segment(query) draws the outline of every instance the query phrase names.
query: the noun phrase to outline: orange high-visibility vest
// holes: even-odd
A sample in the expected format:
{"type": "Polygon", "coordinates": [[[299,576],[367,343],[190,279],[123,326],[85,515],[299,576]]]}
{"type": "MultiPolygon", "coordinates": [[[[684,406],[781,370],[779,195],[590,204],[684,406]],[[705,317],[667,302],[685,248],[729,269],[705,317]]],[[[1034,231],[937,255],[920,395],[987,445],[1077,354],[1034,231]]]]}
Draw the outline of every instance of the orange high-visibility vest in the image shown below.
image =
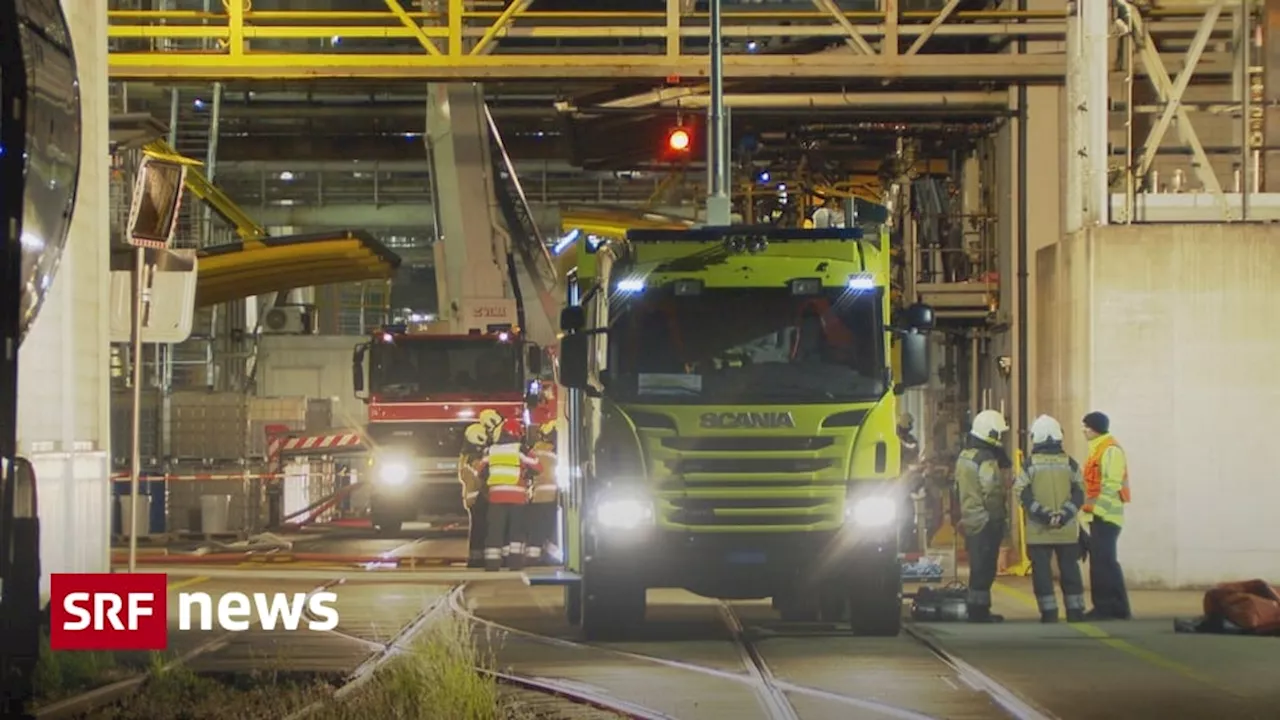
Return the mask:
{"type": "Polygon", "coordinates": [[[1123,517],[1123,505],[1130,502],[1130,493],[1127,461],[1118,487],[1106,486],[1102,465],[1102,460],[1107,450],[1114,447],[1118,450],[1122,450],[1112,436],[1108,435],[1099,439],[1092,449],[1086,461],[1083,471],[1086,495],[1083,511],[1116,524],[1121,524],[1123,517]]]}

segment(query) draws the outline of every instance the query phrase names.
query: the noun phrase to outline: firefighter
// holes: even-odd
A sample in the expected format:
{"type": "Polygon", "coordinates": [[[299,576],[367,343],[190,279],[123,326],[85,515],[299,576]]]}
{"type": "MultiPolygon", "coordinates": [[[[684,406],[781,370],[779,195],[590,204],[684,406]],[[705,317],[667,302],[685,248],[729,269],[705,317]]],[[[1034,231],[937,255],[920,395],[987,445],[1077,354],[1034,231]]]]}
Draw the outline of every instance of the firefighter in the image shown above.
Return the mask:
{"type": "Polygon", "coordinates": [[[1012,491],[1026,512],[1026,545],[1032,569],[1034,591],[1042,623],[1053,623],[1058,621],[1058,607],[1054,588],[1053,559],[1056,555],[1068,622],[1083,622],[1085,606],[1083,581],[1080,567],[1078,537],[1079,531],[1078,514],[1085,498],[1083,475],[1080,466],[1062,449],[1063,431],[1056,419],[1042,414],[1030,426],[1032,447],[1012,491]]]}
{"type": "Polygon", "coordinates": [[[492,572],[501,569],[505,557],[513,570],[522,567],[524,550],[524,515],[528,499],[528,485],[525,472],[539,470],[538,461],[526,453],[522,442],[523,426],[519,419],[511,419],[502,425],[499,441],[489,446],[485,457],[481,463],[488,495],[484,557],[485,570],[492,572]]]}
{"type": "Polygon", "coordinates": [[[965,535],[970,567],[967,607],[968,621],[980,623],[1001,622],[1004,616],[991,613],[991,588],[996,577],[999,554],[1007,523],[1006,491],[1000,472],[1012,466],[1001,444],[1001,440],[1008,426],[1002,413],[989,409],[981,412],[975,417],[965,441],[965,447],[957,458],[955,476],[961,507],[960,525],[965,535]]]}
{"type": "Polygon", "coordinates": [[[469,516],[468,547],[469,551],[468,568],[479,568],[484,566],[485,522],[488,508],[486,487],[482,481],[477,467],[484,457],[489,443],[490,434],[480,422],[469,425],[464,431],[465,439],[459,460],[459,478],[462,488],[463,500],[469,516]]]}
{"type": "Polygon", "coordinates": [[[913,433],[914,425],[914,419],[911,413],[904,412],[899,415],[897,425],[897,434],[901,447],[901,462],[903,466],[916,465],[919,461],[919,442],[913,433]]]}
{"type": "Polygon", "coordinates": [[[531,484],[530,504],[526,512],[528,539],[526,550],[527,564],[536,566],[543,563],[545,550],[554,539],[558,506],[556,502],[558,489],[556,475],[556,423],[552,421],[542,424],[538,429],[538,439],[533,448],[533,454],[540,466],[531,484]]]}

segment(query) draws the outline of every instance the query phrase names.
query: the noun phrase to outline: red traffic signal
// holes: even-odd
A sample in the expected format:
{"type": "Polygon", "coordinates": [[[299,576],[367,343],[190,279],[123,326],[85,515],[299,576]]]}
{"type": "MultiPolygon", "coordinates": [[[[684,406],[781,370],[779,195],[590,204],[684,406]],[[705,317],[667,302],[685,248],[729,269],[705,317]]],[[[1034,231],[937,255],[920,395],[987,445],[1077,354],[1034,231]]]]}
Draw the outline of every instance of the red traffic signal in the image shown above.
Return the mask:
{"type": "Polygon", "coordinates": [[[669,133],[668,140],[668,146],[672,151],[679,152],[684,152],[689,149],[691,142],[691,138],[689,132],[682,128],[676,128],[669,133]]]}

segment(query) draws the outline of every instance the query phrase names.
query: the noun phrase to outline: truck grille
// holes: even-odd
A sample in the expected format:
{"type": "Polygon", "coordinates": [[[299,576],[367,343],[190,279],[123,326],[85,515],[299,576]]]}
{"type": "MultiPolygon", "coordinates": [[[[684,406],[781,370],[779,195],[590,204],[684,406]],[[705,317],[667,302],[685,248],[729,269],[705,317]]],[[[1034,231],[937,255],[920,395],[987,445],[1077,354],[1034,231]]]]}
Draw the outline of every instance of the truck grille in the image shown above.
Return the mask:
{"type": "Polygon", "coordinates": [[[466,425],[462,423],[415,423],[380,427],[376,424],[370,426],[370,435],[376,445],[383,448],[405,448],[422,457],[456,458],[462,450],[465,440],[464,433],[466,425]]]}
{"type": "Polygon", "coordinates": [[[788,532],[836,529],[842,524],[847,478],[846,467],[852,436],[784,436],[654,437],[654,431],[641,429],[642,438],[657,485],[657,509],[659,524],[669,530],[713,532],[788,532]]]}

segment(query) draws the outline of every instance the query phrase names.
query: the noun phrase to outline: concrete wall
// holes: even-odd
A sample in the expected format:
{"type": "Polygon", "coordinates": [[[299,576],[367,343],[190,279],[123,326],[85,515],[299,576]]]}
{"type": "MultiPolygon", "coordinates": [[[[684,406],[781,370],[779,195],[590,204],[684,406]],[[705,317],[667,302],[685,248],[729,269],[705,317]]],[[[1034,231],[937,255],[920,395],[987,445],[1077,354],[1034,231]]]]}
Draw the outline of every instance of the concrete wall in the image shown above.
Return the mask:
{"type": "Polygon", "coordinates": [[[1280,320],[1274,291],[1280,276],[1280,227],[1250,224],[1135,225],[1086,230],[1039,252],[1036,258],[1035,342],[1039,347],[1034,410],[1054,413],[1068,430],[1068,450],[1081,459],[1086,445],[1076,428],[1083,413],[1096,408],[1111,415],[1114,434],[1128,452],[1133,496],[1121,541],[1121,556],[1127,577],[1138,585],[1189,586],[1236,579],[1280,577],[1280,537],[1272,531],[1280,487],[1273,476],[1280,463],[1280,446],[1271,435],[1280,389],[1274,367],[1280,320]]]}
{"type": "Polygon", "coordinates": [[[106,16],[105,4],[84,4],[75,0],[63,0],[78,63],[82,109],[82,145],[78,192],[67,245],[47,300],[20,349],[18,432],[20,452],[32,460],[37,474],[41,522],[42,593],[47,593],[50,572],[103,572],[109,565],[109,491],[110,402],[109,389],[108,126],[106,16]]]}
{"type": "Polygon", "coordinates": [[[353,347],[368,338],[361,336],[280,336],[265,335],[260,348],[258,395],[266,397],[302,396],[333,399],[333,428],[356,428],[365,425],[367,414],[364,404],[354,396],[351,362],[353,347]]]}

